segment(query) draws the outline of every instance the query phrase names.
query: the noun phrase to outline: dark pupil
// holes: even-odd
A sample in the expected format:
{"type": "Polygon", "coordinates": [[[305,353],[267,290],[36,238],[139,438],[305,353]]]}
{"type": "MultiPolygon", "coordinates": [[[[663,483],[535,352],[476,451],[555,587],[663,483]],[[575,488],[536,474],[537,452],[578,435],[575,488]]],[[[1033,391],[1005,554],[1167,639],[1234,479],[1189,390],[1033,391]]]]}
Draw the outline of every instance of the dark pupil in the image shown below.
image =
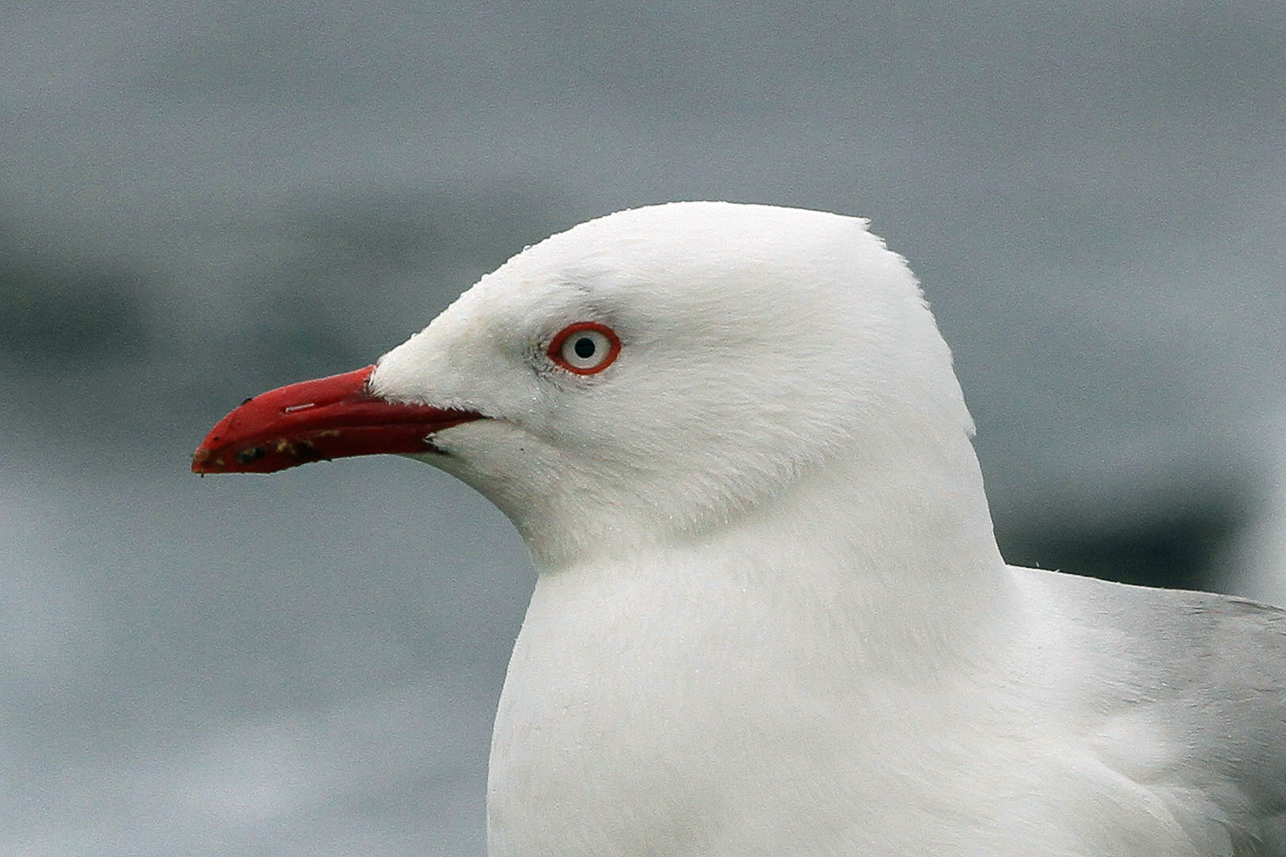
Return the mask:
{"type": "Polygon", "coordinates": [[[592,356],[596,350],[595,342],[590,337],[583,337],[575,341],[573,348],[576,355],[582,359],[586,359],[592,356]]]}

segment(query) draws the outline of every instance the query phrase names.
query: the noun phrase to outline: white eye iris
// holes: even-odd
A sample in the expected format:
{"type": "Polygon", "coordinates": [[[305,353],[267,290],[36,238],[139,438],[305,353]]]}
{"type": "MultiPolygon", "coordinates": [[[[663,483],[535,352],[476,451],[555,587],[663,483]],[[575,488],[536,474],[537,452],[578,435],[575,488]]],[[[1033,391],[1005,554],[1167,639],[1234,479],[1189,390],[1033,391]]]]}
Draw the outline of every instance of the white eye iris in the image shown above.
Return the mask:
{"type": "Polygon", "coordinates": [[[620,341],[610,328],[594,322],[582,322],[567,327],[555,337],[549,348],[549,356],[560,366],[577,374],[594,374],[604,369],[614,361],[620,349],[620,341]]]}
{"type": "Polygon", "coordinates": [[[583,330],[574,333],[566,339],[560,351],[562,358],[573,368],[584,370],[593,369],[605,361],[611,350],[610,342],[604,334],[595,330],[583,330]]]}

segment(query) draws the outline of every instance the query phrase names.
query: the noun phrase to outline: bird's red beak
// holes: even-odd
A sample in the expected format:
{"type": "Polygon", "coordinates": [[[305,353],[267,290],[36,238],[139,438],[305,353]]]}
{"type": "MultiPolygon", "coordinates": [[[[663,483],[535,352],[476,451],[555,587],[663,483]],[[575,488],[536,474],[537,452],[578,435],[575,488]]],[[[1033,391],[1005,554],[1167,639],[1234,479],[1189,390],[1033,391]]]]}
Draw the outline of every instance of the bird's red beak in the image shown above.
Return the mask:
{"type": "Polygon", "coordinates": [[[378,453],[420,453],[436,451],[428,437],[437,431],[482,417],[479,413],[386,401],[369,393],[368,380],[375,367],[370,366],[353,372],[285,386],[248,399],[217,423],[193,455],[192,471],[198,474],[244,472],[268,473],[319,460],[378,453]]]}

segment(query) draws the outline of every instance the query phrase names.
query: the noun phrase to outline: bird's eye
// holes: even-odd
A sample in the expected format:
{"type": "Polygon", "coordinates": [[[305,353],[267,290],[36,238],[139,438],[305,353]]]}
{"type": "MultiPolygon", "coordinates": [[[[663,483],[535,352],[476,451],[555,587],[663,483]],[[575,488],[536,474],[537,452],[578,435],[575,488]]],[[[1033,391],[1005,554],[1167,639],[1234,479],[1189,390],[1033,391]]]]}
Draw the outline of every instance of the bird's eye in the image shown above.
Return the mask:
{"type": "Polygon", "coordinates": [[[548,356],[561,367],[577,374],[592,374],[602,371],[616,359],[621,347],[620,340],[610,328],[594,322],[581,322],[569,326],[555,336],[548,349],[548,356]]]}

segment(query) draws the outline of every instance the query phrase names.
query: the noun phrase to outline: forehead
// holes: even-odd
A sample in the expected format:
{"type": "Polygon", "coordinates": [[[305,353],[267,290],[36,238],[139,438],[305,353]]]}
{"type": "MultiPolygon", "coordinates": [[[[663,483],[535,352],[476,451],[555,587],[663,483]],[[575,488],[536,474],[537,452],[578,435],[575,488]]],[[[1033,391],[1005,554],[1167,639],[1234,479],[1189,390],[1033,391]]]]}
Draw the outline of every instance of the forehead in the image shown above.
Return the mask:
{"type": "MultiPolygon", "coordinates": [[[[898,258],[866,231],[864,220],[815,212],[713,203],[692,203],[661,206],[624,212],[582,224],[525,249],[467,291],[436,325],[462,334],[512,340],[548,337],[567,324],[588,319],[622,327],[621,333],[657,335],[698,326],[733,334],[780,326],[783,331],[827,317],[834,322],[870,303],[868,292],[880,271],[898,258]]],[[[896,276],[910,280],[903,270],[896,276]]]]}

